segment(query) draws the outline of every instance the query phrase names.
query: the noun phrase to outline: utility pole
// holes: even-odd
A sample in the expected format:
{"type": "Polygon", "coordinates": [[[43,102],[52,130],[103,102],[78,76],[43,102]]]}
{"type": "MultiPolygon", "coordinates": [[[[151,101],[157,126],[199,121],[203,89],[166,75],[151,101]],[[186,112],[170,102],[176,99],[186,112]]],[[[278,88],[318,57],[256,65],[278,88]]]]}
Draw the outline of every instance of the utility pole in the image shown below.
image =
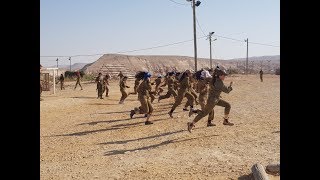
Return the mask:
{"type": "Polygon", "coordinates": [[[246,74],[248,74],[248,37],[245,41],[247,44],[247,48],[246,61],[246,74]]]}
{"type": "MultiPolygon", "coordinates": [[[[58,67],[58,58],[56,59],[57,63],[57,69],[58,67]]],[[[57,76],[58,74],[58,68],[57,70],[57,76]]]]}
{"type": "MultiPolygon", "coordinates": [[[[196,16],[195,9],[196,5],[197,7],[202,3],[199,1],[194,2],[196,1],[194,0],[192,0],[192,6],[193,10],[193,23],[194,39],[194,51],[195,67],[195,71],[197,71],[197,51],[196,36],[196,16]]],[[[189,2],[191,1],[191,0],[186,0],[189,2]]]]}
{"type": "Polygon", "coordinates": [[[69,57],[70,65],[70,72],[71,70],[71,57],[69,57]]]}
{"type": "MultiPolygon", "coordinates": [[[[211,44],[212,40],[212,34],[213,36],[214,32],[209,32],[208,39],[209,39],[210,49],[210,67],[212,70],[212,48],[211,44]]],[[[216,37],[213,41],[217,40],[216,37]]]]}
{"type": "Polygon", "coordinates": [[[196,17],[195,10],[195,0],[192,0],[193,14],[193,21],[194,37],[194,50],[195,66],[195,71],[197,71],[197,51],[196,36],[196,19],[195,15],[196,17]]]}

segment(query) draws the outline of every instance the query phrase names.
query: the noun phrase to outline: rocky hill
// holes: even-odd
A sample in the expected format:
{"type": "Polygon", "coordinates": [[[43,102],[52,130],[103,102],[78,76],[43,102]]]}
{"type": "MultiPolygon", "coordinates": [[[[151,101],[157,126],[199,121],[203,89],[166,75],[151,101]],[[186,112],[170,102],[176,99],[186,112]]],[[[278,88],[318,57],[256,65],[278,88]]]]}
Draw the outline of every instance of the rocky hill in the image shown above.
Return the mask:
{"type": "MultiPolygon", "coordinates": [[[[194,58],[185,56],[144,56],[146,55],[133,56],[118,54],[105,54],[96,61],[92,63],[85,65],[82,69],[86,73],[93,74],[97,74],[98,72],[105,71],[107,65],[110,69],[110,67],[115,66],[121,66],[123,71],[127,72],[129,76],[136,73],[135,72],[143,70],[152,72],[153,73],[162,73],[167,70],[178,69],[176,70],[181,71],[187,69],[194,69],[194,58]]],[[[248,67],[254,71],[258,71],[262,67],[266,71],[272,71],[276,68],[280,67],[280,56],[262,56],[260,57],[250,57],[248,67]],[[267,62],[268,59],[271,62],[267,62]]],[[[245,58],[238,59],[222,60],[213,59],[213,68],[218,64],[223,66],[227,68],[231,68],[235,69],[244,70],[245,64],[245,58]]],[[[198,69],[205,68],[210,66],[210,60],[203,58],[198,58],[198,69]]],[[[116,68],[112,68],[116,70],[117,72],[116,68]]],[[[117,70],[120,71],[120,69],[117,70]]]]}

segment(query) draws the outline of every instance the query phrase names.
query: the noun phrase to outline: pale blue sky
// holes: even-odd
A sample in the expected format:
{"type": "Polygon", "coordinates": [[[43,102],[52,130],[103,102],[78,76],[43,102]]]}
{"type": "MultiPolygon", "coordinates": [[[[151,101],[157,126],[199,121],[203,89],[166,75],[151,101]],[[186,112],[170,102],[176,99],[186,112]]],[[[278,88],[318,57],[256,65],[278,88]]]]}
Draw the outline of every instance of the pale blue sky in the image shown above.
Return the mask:
{"type": "MultiPolygon", "coordinates": [[[[191,4],[185,0],[172,0],[178,3],[166,0],[53,0],[40,0],[40,56],[67,56],[93,54],[115,53],[164,45],[189,40],[188,42],[149,50],[121,53],[129,55],[169,55],[194,56],[193,33],[193,20],[191,4]]],[[[246,58],[246,44],[243,39],[249,38],[249,56],[280,55],[280,47],[275,47],[255,44],[251,44],[251,42],[280,46],[280,0],[201,0],[200,6],[196,8],[196,16],[201,28],[197,24],[197,38],[198,58],[209,58],[209,41],[202,37],[214,30],[215,35],[242,40],[241,42],[219,37],[212,44],[212,58],[217,59],[246,58]]],[[[101,56],[84,56],[82,57],[72,57],[72,63],[81,62],[93,62],[101,56]]],[[[46,66],[56,64],[56,57],[40,57],[40,62],[46,66]]],[[[58,64],[69,64],[68,57],[61,57],[58,64]]]]}

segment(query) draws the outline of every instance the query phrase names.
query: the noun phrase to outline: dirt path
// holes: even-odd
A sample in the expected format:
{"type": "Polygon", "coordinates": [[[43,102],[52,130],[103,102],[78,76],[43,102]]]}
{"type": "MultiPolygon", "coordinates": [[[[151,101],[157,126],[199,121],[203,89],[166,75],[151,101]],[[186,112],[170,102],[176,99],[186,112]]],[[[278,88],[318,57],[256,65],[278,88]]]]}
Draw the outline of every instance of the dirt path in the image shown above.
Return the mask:
{"type": "MultiPolygon", "coordinates": [[[[83,84],[84,90],[73,90],[74,83],[66,83],[66,90],[58,90],[54,96],[48,92],[43,92],[43,101],[41,101],[40,138],[40,168],[41,172],[40,176],[41,180],[54,179],[216,179],[250,179],[251,166],[258,162],[265,166],[270,163],[280,161],[280,77],[273,75],[265,75],[263,84],[257,75],[240,76],[226,78],[225,84],[229,84],[230,80],[234,81],[233,90],[230,94],[222,94],[222,98],[231,103],[230,121],[236,124],[231,127],[222,125],[223,107],[215,107],[215,127],[206,127],[206,118],[199,121],[191,134],[187,130],[186,122],[193,120],[194,116],[189,118],[187,112],[182,111],[183,105],[177,107],[172,120],[167,113],[173,103],[173,99],[162,100],[159,104],[156,99],[153,104],[155,111],[151,119],[155,124],[148,126],[144,125],[145,118],[141,115],[137,115],[131,120],[129,116],[129,111],[139,105],[136,94],[129,96],[123,105],[117,104],[121,96],[117,81],[111,84],[110,96],[102,100],[97,98],[96,84],[83,84]]],[[[127,81],[131,92],[133,89],[133,81],[127,81]]],[[[278,177],[270,177],[270,179],[281,179],[278,177]]]]}

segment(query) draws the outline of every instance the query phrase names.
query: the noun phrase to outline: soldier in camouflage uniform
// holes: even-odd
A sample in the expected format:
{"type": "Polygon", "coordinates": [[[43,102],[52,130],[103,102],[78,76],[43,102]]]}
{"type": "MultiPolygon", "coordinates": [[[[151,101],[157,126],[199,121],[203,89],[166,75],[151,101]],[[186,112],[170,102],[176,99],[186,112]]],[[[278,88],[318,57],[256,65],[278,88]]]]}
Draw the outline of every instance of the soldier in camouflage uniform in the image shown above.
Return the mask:
{"type": "Polygon", "coordinates": [[[104,88],[106,92],[106,95],[104,96],[109,97],[109,83],[110,75],[108,74],[107,73],[103,79],[104,84],[104,88]]]}
{"type": "Polygon", "coordinates": [[[74,89],[75,90],[78,84],[80,84],[78,85],[82,88],[80,89],[83,90],[82,86],[80,82],[81,76],[79,71],[77,71],[76,74],[76,79],[77,77],[76,83],[74,89]]]}
{"type": "Polygon", "coordinates": [[[193,113],[197,113],[197,115],[192,122],[187,123],[188,130],[190,133],[192,129],[198,121],[204,117],[209,114],[207,127],[208,126],[213,126],[215,125],[211,123],[214,117],[214,113],[213,109],[216,105],[220,106],[225,107],[225,109],[224,114],[225,112],[224,120],[223,124],[226,125],[232,126],[234,124],[229,122],[229,115],[231,107],[231,105],[227,102],[221,99],[220,100],[220,96],[221,92],[229,93],[232,89],[232,81],[228,87],[224,85],[223,81],[227,73],[225,69],[217,69],[216,73],[212,79],[210,83],[210,88],[207,103],[203,109],[201,110],[194,110],[190,111],[189,115],[190,117],[193,113]]]}
{"type": "Polygon", "coordinates": [[[158,101],[159,103],[161,99],[165,99],[171,97],[169,96],[173,95],[175,99],[177,95],[177,93],[174,88],[175,78],[173,76],[174,73],[173,72],[169,72],[166,78],[165,82],[162,86],[162,87],[168,85],[168,90],[166,94],[161,96],[159,96],[158,101]]]}
{"type": "MultiPolygon", "coordinates": [[[[197,100],[197,95],[194,89],[193,89],[195,81],[195,80],[192,76],[191,74],[189,81],[189,84],[188,93],[192,95],[194,99],[194,102],[197,104],[199,104],[197,100]]],[[[190,102],[191,101],[187,101],[183,109],[185,111],[190,111],[186,108],[189,106],[192,108],[190,102]]]]}
{"type": "Polygon", "coordinates": [[[117,76],[120,78],[120,82],[121,80],[124,76],[121,70],[117,76]]]}
{"type": "Polygon", "coordinates": [[[130,88],[130,87],[126,85],[127,76],[122,76],[124,77],[120,79],[120,83],[119,83],[121,94],[122,92],[122,95],[120,99],[119,104],[123,104],[125,99],[129,96],[128,95],[126,91],[125,90],[126,88],[130,88]]]}
{"type": "Polygon", "coordinates": [[[99,73],[95,81],[97,83],[98,97],[96,98],[105,99],[101,96],[103,96],[104,88],[104,82],[102,73],[99,73]]]}
{"type": "Polygon", "coordinates": [[[156,86],[155,88],[155,92],[157,95],[161,95],[159,94],[163,92],[163,90],[160,85],[161,83],[162,76],[160,75],[158,75],[157,79],[155,81],[156,86]]]}
{"type": "Polygon", "coordinates": [[[139,78],[135,78],[134,87],[134,92],[130,92],[129,95],[132,94],[137,94],[137,89],[140,83],[140,79],[139,78]]]}
{"type": "Polygon", "coordinates": [[[60,84],[60,86],[61,90],[65,89],[64,86],[64,77],[62,73],[59,78],[60,84]]]}
{"type": "Polygon", "coordinates": [[[186,70],[181,76],[179,80],[180,81],[179,84],[180,84],[177,97],[176,96],[175,102],[172,107],[170,111],[168,113],[171,118],[173,118],[172,114],[176,107],[178,107],[181,103],[184,97],[185,97],[188,99],[187,104],[190,105],[191,109],[192,110],[193,110],[194,98],[194,96],[190,93],[189,88],[190,84],[190,80],[191,74],[190,70],[186,70]]]}
{"type": "Polygon", "coordinates": [[[262,83],[263,81],[263,73],[262,68],[259,73],[260,75],[260,79],[262,83]]]}
{"type": "Polygon", "coordinates": [[[147,118],[145,122],[145,126],[146,125],[154,124],[148,119],[150,118],[153,111],[153,108],[151,102],[150,92],[152,87],[151,88],[151,84],[150,80],[151,74],[149,73],[145,73],[143,82],[140,84],[137,90],[138,92],[138,98],[141,104],[142,105],[138,108],[139,107],[134,108],[134,110],[131,110],[130,114],[130,118],[132,118],[134,114],[145,114],[147,118]]]}
{"type": "Polygon", "coordinates": [[[208,71],[206,72],[207,71],[202,71],[203,73],[202,73],[200,78],[197,83],[196,87],[197,91],[199,94],[199,103],[201,107],[201,110],[203,110],[205,106],[208,92],[208,85],[209,81],[208,78],[212,78],[208,71]],[[205,73],[207,74],[205,75],[204,73],[205,73]]]}

